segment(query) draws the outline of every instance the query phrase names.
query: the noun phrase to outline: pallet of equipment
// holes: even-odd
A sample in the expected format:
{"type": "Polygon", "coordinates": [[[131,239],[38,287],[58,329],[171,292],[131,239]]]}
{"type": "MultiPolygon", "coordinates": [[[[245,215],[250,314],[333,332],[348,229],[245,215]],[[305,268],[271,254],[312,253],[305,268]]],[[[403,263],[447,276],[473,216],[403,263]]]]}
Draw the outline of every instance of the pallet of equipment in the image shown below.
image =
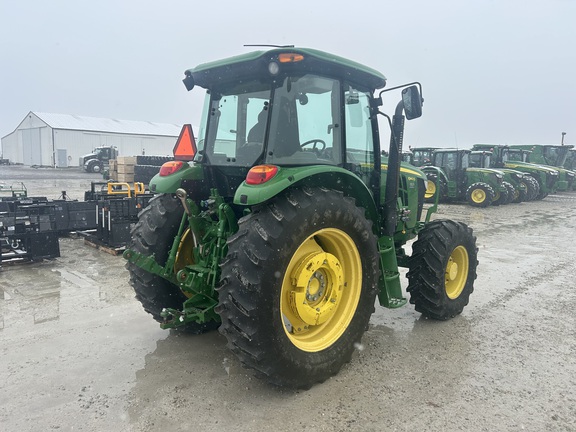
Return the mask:
{"type": "Polygon", "coordinates": [[[79,235],[84,238],[84,243],[89,246],[115,256],[122,254],[126,250],[126,246],[116,247],[108,245],[98,239],[96,235],[84,232],[80,232],[79,235]]]}

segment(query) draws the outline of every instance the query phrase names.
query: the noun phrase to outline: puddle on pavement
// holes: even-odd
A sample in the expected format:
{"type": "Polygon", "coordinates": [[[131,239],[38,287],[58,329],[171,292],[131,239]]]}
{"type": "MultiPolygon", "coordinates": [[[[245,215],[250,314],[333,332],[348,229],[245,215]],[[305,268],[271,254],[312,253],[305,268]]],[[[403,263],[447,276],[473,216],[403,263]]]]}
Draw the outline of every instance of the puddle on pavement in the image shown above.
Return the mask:
{"type": "Polygon", "coordinates": [[[133,292],[128,283],[128,275],[124,267],[123,259],[118,256],[112,256],[85,245],[82,239],[60,238],[61,258],[35,263],[5,264],[0,274],[0,329],[4,330],[29,325],[34,325],[57,320],[64,316],[72,316],[87,310],[93,311],[103,308],[109,303],[115,303],[119,301],[133,301],[133,292]]]}

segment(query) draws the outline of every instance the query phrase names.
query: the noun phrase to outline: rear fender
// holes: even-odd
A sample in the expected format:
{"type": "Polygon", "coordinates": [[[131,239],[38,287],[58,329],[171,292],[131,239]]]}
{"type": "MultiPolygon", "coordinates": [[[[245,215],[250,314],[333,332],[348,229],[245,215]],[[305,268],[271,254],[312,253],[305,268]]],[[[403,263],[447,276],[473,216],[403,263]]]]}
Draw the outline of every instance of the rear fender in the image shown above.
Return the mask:
{"type": "Polygon", "coordinates": [[[167,176],[160,176],[160,174],[155,175],[150,181],[149,186],[150,191],[154,193],[175,193],[177,189],[181,187],[184,180],[203,180],[204,177],[202,167],[199,165],[191,165],[187,163],[184,163],[183,167],[174,173],[167,176]]]}
{"type": "Polygon", "coordinates": [[[357,205],[364,208],[367,216],[373,223],[373,230],[377,234],[380,223],[375,203],[371,193],[359,177],[349,171],[339,167],[314,165],[302,167],[279,167],[278,173],[270,180],[260,185],[250,185],[243,181],[235,193],[234,204],[248,207],[263,203],[269,200],[288,189],[295,187],[307,186],[316,187],[320,186],[341,191],[346,195],[355,198],[357,205]]]}
{"type": "Polygon", "coordinates": [[[418,168],[422,171],[427,175],[430,174],[437,175],[438,180],[440,181],[444,181],[445,184],[448,184],[448,179],[445,173],[441,168],[434,166],[425,166],[418,168]]]}

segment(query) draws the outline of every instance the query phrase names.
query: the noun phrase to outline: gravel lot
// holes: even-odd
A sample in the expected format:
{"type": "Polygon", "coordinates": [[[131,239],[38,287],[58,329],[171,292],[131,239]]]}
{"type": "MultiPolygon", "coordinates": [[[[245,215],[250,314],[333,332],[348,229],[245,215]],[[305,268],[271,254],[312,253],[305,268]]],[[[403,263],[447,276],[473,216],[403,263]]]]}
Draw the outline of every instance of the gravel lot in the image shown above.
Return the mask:
{"type": "MultiPolygon", "coordinates": [[[[482,209],[461,205],[443,205],[435,218],[449,218],[469,223],[478,238],[479,256],[478,279],[469,305],[459,317],[445,323],[422,319],[410,305],[393,311],[377,307],[371,325],[351,363],[332,379],[307,391],[278,390],[254,378],[225,347],[225,339],[216,332],[194,337],[160,329],[133,297],[123,259],[91,248],[79,238],[61,238],[61,258],[40,263],[5,266],[0,275],[0,423],[2,431],[291,431],[576,431],[576,289],[574,281],[576,248],[576,193],[548,196],[542,201],[482,209]]],[[[0,182],[24,181],[30,196],[58,197],[64,189],[70,197],[81,199],[91,180],[100,180],[100,176],[77,171],[0,166],[0,182]]]]}

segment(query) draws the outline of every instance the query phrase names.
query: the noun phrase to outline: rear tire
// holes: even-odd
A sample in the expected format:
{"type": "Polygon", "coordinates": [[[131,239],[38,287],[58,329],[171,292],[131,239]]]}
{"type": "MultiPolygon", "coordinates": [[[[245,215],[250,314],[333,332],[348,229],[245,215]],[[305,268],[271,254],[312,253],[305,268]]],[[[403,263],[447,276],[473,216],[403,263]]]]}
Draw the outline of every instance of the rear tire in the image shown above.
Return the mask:
{"type": "Polygon", "coordinates": [[[486,183],[481,182],[477,182],[468,187],[466,193],[466,197],[467,201],[471,206],[484,208],[489,206],[494,200],[495,193],[492,187],[486,183]]]}
{"type": "MultiPolygon", "coordinates": [[[[153,197],[147,206],[140,212],[138,221],[132,231],[132,238],[129,248],[144,255],[155,255],[156,262],[161,265],[165,264],[173,242],[179,228],[183,213],[181,202],[172,194],[161,194],[153,197]]],[[[136,299],[140,301],[145,311],[151,314],[154,319],[162,324],[165,320],[160,314],[164,308],[171,308],[181,310],[187,298],[178,287],[162,277],[150,273],[128,262],[126,266],[130,273],[130,283],[136,292],[136,299]]],[[[176,329],[197,334],[215,329],[219,326],[218,322],[212,321],[205,323],[189,323],[176,329]]]]}
{"type": "Polygon", "coordinates": [[[297,388],[307,388],[336,374],[344,363],[348,362],[368,325],[378,288],[379,268],[377,242],[363,209],[356,207],[353,200],[336,191],[318,188],[290,190],[259,207],[239,221],[239,231],[228,240],[228,255],[222,265],[222,283],[218,289],[220,302],[216,310],[223,320],[219,331],[228,339],[228,346],[245,366],[256,370],[258,375],[275,385],[297,388]]]}
{"type": "Polygon", "coordinates": [[[419,234],[413,245],[413,253],[409,261],[409,271],[407,275],[409,282],[407,290],[410,294],[410,303],[415,305],[415,309],[427,317],[439,320],[445,320],[460,314],[469,301],[469,297],[473,291],[473,285],[476,278],[477,256],[476,238],[473,234],[472,229],[463,223],[446,220],[436,220],[427,225],[419,234]]]}

